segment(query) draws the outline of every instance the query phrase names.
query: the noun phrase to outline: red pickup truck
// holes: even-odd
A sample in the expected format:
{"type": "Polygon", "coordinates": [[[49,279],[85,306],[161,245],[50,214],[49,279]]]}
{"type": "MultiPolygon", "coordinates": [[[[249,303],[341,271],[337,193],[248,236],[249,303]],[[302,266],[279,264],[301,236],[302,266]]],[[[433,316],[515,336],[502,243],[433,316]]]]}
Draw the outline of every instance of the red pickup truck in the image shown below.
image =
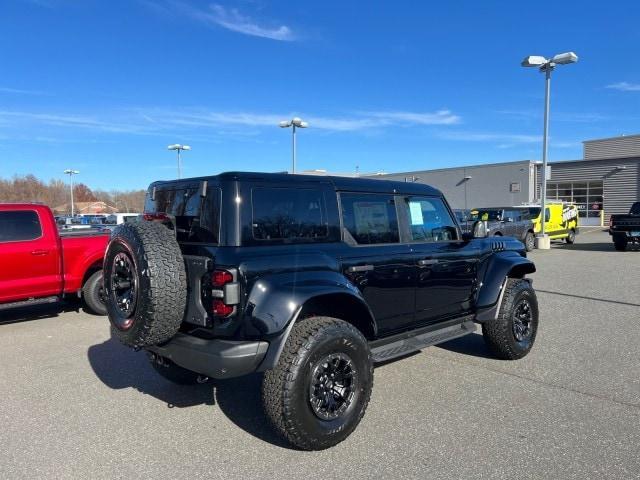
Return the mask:
{"type": "Polygon", "coordinates": [[[47,206],[35,204],[0,204],[0,311],[8,308],[59,301],[67,294],[75,294],[82,297],[87,308],[95,314],[106,315],[106,309],[102,297],[102,263],[109,236],[108,232],[99,231],[59,233],[53,214],[47,206]]]}

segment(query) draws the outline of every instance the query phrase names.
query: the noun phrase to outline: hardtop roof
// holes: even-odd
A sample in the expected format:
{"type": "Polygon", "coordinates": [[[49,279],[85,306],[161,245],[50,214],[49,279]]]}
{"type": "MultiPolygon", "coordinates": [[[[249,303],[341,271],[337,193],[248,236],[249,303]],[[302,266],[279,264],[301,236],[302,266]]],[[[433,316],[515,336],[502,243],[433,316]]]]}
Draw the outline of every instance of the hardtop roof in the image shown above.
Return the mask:
{"type": "Polygon", "coordinates": [[[186,183],[197,183],[205,180],[214,182],[227,181],[238,181],[267,182],[277,184],[331,184],[337,191],[348,191],[368,193],[380,193],[443,196],[439,190],[426,184],[394,181],[357,177],[321,176],[315,175],[304,175],[283,173],[239,172],[232,171],[211,176],[195,177],[183,179],[166,181],[156,181],[151,184],[150,188],[164,185],[186,183]]]}

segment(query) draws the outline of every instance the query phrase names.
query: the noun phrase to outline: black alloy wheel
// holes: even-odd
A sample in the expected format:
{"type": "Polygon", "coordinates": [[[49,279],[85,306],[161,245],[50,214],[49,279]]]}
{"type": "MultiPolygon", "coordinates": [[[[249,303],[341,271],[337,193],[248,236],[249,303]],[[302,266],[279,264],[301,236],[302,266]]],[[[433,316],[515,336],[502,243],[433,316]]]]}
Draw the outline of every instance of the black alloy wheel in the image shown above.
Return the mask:
{"type": "Polygon", "coordinates": [[[131,328],[137,302],[137,277],[135,273],[135,264],[127,252],[118,252],[114,257],[112,263],[111,286],[111,290],[108,294],[112,295],[119,315],[114,320],[115,327],[121,330],[126,330],[131,328]]]}
{"type": "Polygon", "coordinates": [[[531,306],[527,299],[522,298],[515,307],[513,314],[513,333],[517,342],[525,342],[530,339],[533,331],[532,327],[533,317],[531,306]]]}
{"type": "Polygon", "coordinates": [[[313,369],[309,391],[309,400],[314,414],[323,420],[332,420],[343,416],[351,404],[358,389],[358,376],[353,360],[345,353],[340,352],[329,354],[318,362],[313,369]]]}

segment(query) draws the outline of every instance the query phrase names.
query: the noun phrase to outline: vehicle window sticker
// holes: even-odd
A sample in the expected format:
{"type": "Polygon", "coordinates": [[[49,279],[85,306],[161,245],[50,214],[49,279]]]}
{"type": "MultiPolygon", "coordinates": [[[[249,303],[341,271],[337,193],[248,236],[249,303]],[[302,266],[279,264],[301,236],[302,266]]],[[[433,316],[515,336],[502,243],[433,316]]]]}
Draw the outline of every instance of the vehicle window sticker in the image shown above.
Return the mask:
{"type": "Polygon", "coordinates": [[[409,204],[411,221],[411,225],[423,225],[424,223],[422,208],[421,202],[416,202],[410,201],[409,204]]]}

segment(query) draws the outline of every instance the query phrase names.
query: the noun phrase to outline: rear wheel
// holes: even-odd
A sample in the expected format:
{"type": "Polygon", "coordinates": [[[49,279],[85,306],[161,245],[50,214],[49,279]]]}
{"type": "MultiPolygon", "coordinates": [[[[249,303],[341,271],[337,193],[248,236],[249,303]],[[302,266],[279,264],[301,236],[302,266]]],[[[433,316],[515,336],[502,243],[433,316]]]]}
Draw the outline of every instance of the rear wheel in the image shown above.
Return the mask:
{"type": "Polygon", "coordinates": [[[528,281],[521,279],[508,279],[499,313],[497,318],[482,325],[483,336],[486,344],[496,357],[507,360],[519,359],[527,355],[533,346],[537,334],[538,324],[538,305],[535,292],[528,281]]]}
{"type": "Polygon", "coordinates": [[[574,244],[575,240],[575,230],[571,229],[570,231],[569,229],[568,235],[565,239],[565,242],[568,244],[574,244]]]}
{"type": "Polygon", "coordinates": [[[273,370],[267,371],[264,377],[262,391],[264,407],[268,417],[278,432],[296,447],[307,450],[321,450],[335,445],[347,438],[358,425],[368,405],[373,383],[373,364],[367,341],[355,327],[344,321],[327,317],[310,317],[293,326],[277,365],[273,370]]]}
{"type": "Polygon", "coordinates": [[[615,250],[620,251],[625,251],[627,247],[628,243],[626,239],[620,238],[614,238],[614,246],[615,250]]]}
{"type": "Polygon", "coordinates": [[[534,250],[535,246],[535,240],[534,236],[532,232],[527,232],[525,236],[524,241],[525,247],[527,252],[534,250]]]}
{"type": "Polygon", "coordinates": [[[103,274],[102,270],[98,270],[89,277],[83,286],[82,290],[83,300],[87,309],[92,313],[103,316],[107,314],[107,311],[105,303],[103,281],[103,274]]]}

